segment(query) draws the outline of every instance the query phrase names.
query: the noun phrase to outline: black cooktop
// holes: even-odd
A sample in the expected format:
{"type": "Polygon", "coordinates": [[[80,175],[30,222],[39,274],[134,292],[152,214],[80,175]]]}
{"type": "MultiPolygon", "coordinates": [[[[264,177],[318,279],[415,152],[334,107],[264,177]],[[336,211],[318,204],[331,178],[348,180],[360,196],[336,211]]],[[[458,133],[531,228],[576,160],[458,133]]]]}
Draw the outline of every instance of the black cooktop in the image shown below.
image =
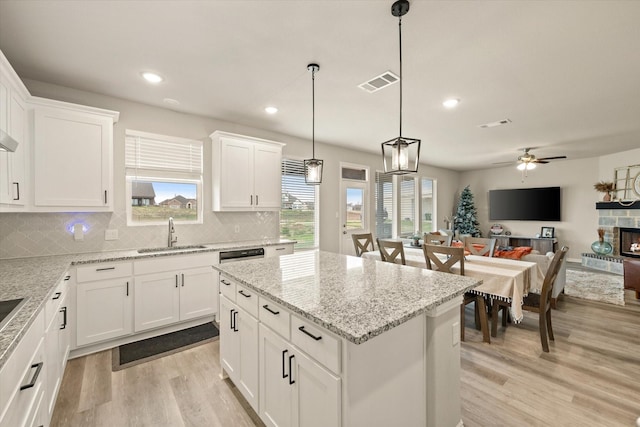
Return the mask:
{"type": "Polygon", "coordinates": [[[0,330],[8,322],[18,309],[20,304],[25,300],[23,299],[14,299],[12,300],[6,300],[0,301],[0,330]]]}

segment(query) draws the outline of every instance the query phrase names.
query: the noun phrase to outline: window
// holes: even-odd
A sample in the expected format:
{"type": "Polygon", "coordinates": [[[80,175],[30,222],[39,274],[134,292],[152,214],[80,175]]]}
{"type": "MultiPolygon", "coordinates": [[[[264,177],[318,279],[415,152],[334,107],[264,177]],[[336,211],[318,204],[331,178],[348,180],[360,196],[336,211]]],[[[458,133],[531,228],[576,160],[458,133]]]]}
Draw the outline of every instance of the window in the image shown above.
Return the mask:
{"type": "Polygon", "coordinates": [[[393,182],[392,175],[380,172],[376,172],[375,181],[375,191],[376,227],[376,237],[381,238],[392,238],[393,234],[393,182]]]}
{"type": "Polygon", "coordinates": [[[180,138],[127,130],[125,138],[125,157],[127,202],[127,225],[145,225],[165,223],[172,216],[176,223],[202,223],[202,142],[180,138]]]}
{"type": "Polygon", "coordinates": [[[297,240],[296,249],[309,249],[318,247],[318,186],[305,184],[304,165],[304,160],[282,159],[282,202],[280,220],[280,238],[297,240]]]}
{"type": "Polygon", "coordinates": [[[426,232],[434,231],[433,222],[434,207],[433,204],[433,180],[425,178],[421,178],[421,218],[422,222],[421,231],[426,232]]]}
{"type": "Polygon", "coordinates": [[[416,225],[416,193],[415,178],[409,176],[403,175],[399,177],[400,183],[400,231],[399,235],[402,237],[409,237],[413,235],[415,231],[420,229],[416,225]]]}

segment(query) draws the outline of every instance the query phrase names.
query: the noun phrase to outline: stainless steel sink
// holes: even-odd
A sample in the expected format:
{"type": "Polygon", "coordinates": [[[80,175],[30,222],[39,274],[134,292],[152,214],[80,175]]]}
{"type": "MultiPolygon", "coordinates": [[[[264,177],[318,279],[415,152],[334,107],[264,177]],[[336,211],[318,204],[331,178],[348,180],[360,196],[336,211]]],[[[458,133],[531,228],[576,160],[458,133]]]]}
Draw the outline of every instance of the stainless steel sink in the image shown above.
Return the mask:
{"type": "Polygon", "coordinates": [[[151,253],[175,251],[194,249],[204,249],[207,247],[203,245],[185,245],[181,246],[164,247],[152,248],[148,248],[140,249],[136,252],[143,254],[144,253],[151,253]]]}

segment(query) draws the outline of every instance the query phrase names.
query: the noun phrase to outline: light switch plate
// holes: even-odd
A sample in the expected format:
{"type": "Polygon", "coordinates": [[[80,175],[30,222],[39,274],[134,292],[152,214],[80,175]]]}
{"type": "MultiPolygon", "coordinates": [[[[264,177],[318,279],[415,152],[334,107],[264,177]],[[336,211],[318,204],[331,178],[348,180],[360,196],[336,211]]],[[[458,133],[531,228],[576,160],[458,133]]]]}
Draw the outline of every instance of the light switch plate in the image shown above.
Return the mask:
{"type": "Polygon", "coordinates": [[[105,232],[105,237],[104,237],[106,241],[113,240],[117,240],[118,238],[118,229],[106,229],[105,232]]]}

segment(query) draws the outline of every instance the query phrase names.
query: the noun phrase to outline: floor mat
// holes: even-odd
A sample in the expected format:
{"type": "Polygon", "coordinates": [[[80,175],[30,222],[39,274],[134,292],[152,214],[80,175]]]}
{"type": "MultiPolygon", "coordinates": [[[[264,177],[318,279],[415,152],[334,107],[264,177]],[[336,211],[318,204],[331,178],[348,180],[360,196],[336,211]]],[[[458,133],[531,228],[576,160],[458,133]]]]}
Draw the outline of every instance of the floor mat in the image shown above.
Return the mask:
{"type": "Polygon", "coordinates": [[[218,337],[219,333],[218,328],[212,323],[204,324],[159,336],[127,344],[122,345],[113,349],[112,360],[112,370],[116,371],[145,362],[169,355],[199,345],[209,342],[218,337]]]}
{"type": "Polygon", "coordinates": [[[625,306],[624,300],[623,277],[618,275],[577,270],[567,269],[566,274],[566,282],[564,290],[565,294],[571,296],[584,299],[625,306]]]}

